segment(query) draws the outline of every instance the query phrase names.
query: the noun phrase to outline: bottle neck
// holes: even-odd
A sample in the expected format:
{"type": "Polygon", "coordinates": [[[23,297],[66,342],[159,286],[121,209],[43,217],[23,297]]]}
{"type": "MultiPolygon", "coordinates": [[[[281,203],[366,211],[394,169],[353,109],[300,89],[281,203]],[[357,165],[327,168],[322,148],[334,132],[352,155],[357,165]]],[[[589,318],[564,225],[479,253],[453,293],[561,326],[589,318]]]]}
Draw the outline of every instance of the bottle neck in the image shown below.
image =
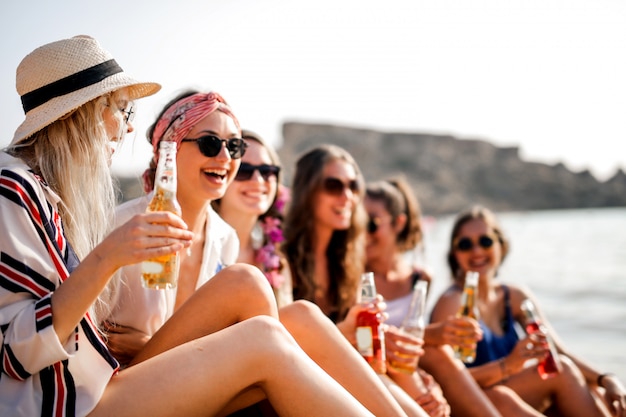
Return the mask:
{"type": "Polygon", "coordinates": [[[155,182],[155,188],[160,188],[171,192],[175,192],[177,187],[177,177],[176,154],[176,142],[170,142],[162,141],[160,145],[159,158],[156,171],[155,182]]]}

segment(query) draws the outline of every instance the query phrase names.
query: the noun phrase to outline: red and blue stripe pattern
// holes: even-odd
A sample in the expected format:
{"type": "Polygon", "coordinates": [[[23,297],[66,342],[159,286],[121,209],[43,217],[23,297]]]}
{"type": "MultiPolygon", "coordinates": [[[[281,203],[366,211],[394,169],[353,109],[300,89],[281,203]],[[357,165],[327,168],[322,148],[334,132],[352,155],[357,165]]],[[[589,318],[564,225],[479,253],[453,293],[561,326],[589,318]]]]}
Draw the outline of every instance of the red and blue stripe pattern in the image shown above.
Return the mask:
{"type": "MultiPolygon", "coordinates": [[[[54,282],[29,266],[18,258],[19,254],[0,253],[0,288],[13,293],[28,294],[35,304],[35,327],[38,332],[52,325],[51,294],[69,275],[77,265],[79,261],[64,235],[61,219],[57,211],[46,200],[44,205],[29,180],[8,169],[0,172],[0,197],[14,203],[22,209],[30,220],[55,269],[58,281],[54,282]]],[[[6,375],[17,380],[24,380],[30,377],[39,377],[43,392],[41,416],[74,416],[76,409],[76,388],[74,379],[69,369],[69,362],[66,360],[52,364],[33,376],[25,369],[4,337],[1,352],[1,370],[6,375]]],[[[115,370],[120,366],[107,349],[91,318],[86,314],[79,324],[87,341],[105,360],[115,370]]],[[[80,347],[80,334],[77,327],[75,334],[76,349],[88,347],[80,347]]],[[[10,323],[1,323],[0,329],[4,334],[10,323]]],[[[45,188],[45,183],[40,181],[45,188]]]]}

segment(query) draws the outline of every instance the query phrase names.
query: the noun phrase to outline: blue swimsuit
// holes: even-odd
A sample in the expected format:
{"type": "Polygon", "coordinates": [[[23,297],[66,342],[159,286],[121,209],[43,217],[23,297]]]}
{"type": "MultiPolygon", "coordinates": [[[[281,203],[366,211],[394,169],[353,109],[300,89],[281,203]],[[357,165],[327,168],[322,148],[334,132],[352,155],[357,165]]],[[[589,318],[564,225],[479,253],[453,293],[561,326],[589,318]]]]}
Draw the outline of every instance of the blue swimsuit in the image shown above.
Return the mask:
{"type": "Polygon", "coordinates": [[[505,317],[502,323],[502,328],[504,332],[502,336],[495,334],[482,320],[478,321],[483,332],[483,339],[477,343],[477,353],[475,361],[471,364],[467,364],[468,367],[478,366],[498,359],[507,356],[513,349],[519,340],[519,336],[515,328],[515,324],[510,303],[509,288],[502,285],[504,291],[505,313],[505,317]]]}

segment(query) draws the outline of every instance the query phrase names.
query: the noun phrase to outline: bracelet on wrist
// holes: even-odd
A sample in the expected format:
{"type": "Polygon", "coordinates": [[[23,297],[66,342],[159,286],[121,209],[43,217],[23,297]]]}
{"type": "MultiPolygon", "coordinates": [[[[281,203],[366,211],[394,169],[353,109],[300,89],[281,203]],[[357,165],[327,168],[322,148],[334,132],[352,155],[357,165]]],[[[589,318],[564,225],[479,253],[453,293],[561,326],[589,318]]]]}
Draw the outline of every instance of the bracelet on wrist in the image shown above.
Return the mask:
{"type": "Polygon", "coordinates": [[[613,373],[602,373],[604,374],[600,374],[597,379],[597,385],[601,387],[602,387],[602,383],[605,377],[615,376],[614,375],[613,373]]]}

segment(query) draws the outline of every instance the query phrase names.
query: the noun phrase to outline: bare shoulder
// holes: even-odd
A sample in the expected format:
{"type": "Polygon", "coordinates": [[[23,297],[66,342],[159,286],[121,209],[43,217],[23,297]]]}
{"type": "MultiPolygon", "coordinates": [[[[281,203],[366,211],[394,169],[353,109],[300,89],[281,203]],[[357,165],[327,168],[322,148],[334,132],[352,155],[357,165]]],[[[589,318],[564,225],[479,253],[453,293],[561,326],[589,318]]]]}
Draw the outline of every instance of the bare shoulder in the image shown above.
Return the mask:
{"type": "Polygon", "coordinates": [[[451,285],[440,295],[432,310],[431,317],[431,322],[443,321],[449,317],[455,315],[461,302],[462,291],[457,285],[451,285]]]}
{"type": "Polygon", "coordinates": [[[507,283],[503,285],[506,285],[509,289],[510,304],[512,308],[514,316],[519,317],[523,316],[521,309],[521,304],[524,300],[528,299],[532,300],[535,305],[537,304],[534,296],[531,291],[527,286],[518,284],[511,284],[507,283]]]}

